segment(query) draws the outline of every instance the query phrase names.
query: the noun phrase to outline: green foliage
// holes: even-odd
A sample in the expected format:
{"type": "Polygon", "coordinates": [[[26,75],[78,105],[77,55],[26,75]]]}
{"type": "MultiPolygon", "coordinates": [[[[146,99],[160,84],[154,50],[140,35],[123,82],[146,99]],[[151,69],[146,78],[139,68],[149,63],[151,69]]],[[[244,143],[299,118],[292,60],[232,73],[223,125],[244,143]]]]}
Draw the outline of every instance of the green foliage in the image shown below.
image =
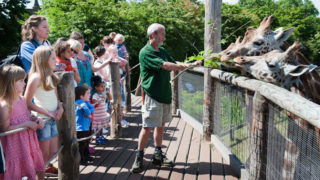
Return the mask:
{"type": "MultiPolygon", "coordinates": [[[[166,26],[166,40],[164,46],[167,50],[169,54],[179,61],[183,60],[187,56],[197,53],[197,49],[203,49],[203,34],[204,30],[203,15],[203,5],[198,5],[187,0],[183,1],[176,1],[165,3],[149,0],[142,2],[137,2],[133,1],[127,2],[116,2],[109,0],[45,0],[41,14],[48,16],[49,25],[51,30],[50,37],[51,43],[60,37],[68,37],[73,30],[76,30],[83,33],[88,44],[93,48],[98,45],[103,36],[107,35],[112,31],[125,35],[125,44],[130,54],[130,65],[138,64],[138,55],[141,48],[146,44],[148,39],[146,31],[149,25],[156,22],[166,26]]],[[[140,72],[136,71],[132,74],[134,77],[133,82],[140,72]]]]}
{"type": "Polygon", "coordinates": [[[243,37],[246,31],[247,27],[253,26],[258,24],[260,20],[255,14],[251,13],[247,10],[246,9],[242,9],[239,5],[231,5],[222,3],[222,14],[221,19],[222,25],[221,23],[222,28],[221,32],[222,38],[221,42],[222,49],[226,49],[232,42],[235,42],[238,36],[242,36],[243,37]]]}
{"type": "Polygon", "coordinates": [[[198,91],[194,93],[188,93],[188,91],[184,90],[181,93],[183,102],[182,105],[182,109],[187,113],[197,120],[200,121],[202,121],[203,109],[203,95],[204,97],[203,91],[198,91]]]}
{"type": "MultiPolygon", "coordinates": [[[[320,43],[317,38],[317,34],[320,30],[320,18],[317,17],[319,13],[312,2],[313,1],[307,0],[277,0],[279,1],[269,0],[266,1],[262,0],[240,0],[239,3],[240,7],[247,10],[251,13],[257,15],[261,21],[265,17],[273,14],[276,18],[272,24],[273,29],[280,27],[289,28],[294,26],[294,31],[292,35],[288,41],[292,43],[297,40],[306,46],[306,49],[302,51],[306,57],[313,63],[320,64],[320,50],[318,45],[313,43],[320,43]]],[[[254,25],[258,27],[258,23],[254,25]]]]}
{"type": "Polygon", "coordinates": [[[21,23],[20,25],[21,20],[25,19],[28,14],[25,8],[25,4],[27,3],[27,0],[22,0],[18,1],[14,0],[3,0],[0,4],[0,37],[1,41],[0,48],[0,57],[1,59],[15,52],[21,41],[21,23]]]}

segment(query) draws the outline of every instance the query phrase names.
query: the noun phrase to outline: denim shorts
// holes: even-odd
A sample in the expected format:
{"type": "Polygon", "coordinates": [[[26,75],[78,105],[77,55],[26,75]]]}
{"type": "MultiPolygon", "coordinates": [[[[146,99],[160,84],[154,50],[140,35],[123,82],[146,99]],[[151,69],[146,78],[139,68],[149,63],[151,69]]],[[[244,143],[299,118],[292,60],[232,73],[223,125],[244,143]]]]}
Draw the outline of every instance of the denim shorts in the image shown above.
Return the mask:
{"type": "Polygon", "coordinates": [[[144,104],[142,106],[142,115],[143,127],[161,127],[163,123],[170,122],[172,119],[171,104],[167,104],[161,103],[148,96],[149,95],[145,94],[144,104]]]}
{"type": "MultiPolygon", "coordinates": [[[[39,141],[45,141],[58,136],[58,132],[57,128],[56,121],[52,119],[51,119],[45,123],[44,128],[40,130],[39,128],[37,131],[37,136],[39,141]]],[[[47,120],[50,118],[42,118],[42,120],[47,120]]]]}

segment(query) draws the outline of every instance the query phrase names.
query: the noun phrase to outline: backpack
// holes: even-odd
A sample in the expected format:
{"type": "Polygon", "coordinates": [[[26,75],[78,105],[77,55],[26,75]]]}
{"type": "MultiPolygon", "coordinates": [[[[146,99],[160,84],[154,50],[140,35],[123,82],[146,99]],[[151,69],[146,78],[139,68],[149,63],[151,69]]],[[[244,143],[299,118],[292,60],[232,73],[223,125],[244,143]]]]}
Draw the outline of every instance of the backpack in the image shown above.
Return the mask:
{"type": "MultiPolygon", "coordinates": [[[[22,45],[20,45],[18,50],[17,50],[16,54],[10,55],[6,58],[1,60],[0,64],[0,68],[6,65],[15,65],[19,66],[24,69],[22,62],[19,57],[21,46],[22,45]]],[[[36,48],[38,47],[37,43],[33,40],[30,41],[34,46],[36,48]]]]}

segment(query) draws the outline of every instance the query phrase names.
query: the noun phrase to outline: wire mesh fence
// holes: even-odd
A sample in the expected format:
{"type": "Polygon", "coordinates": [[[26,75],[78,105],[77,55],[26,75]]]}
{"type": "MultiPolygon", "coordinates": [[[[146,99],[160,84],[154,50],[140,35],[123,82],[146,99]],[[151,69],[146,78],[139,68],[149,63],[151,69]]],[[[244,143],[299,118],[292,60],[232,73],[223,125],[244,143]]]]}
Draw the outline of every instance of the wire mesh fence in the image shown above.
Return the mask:
{"type": "Polygon", "coordinates": [[[272,103],[269,103],[269,109],[268,140],[267,147],[268,151],[267,156],[266,174],[267,179],[296,179],[311,180],[320,179],[320,152],[319,135],[315,130],[315,128],[303,120],[291,114],[272,103]]]}
{"type": "MultiPolygon", "coordinates": [[[[244,164],[246,168],[249,168],[249,153],[248,148],[250,144],[249,141],[249,133],[250,125],[248,126],[251,122],[247,120],[247,112],[253,107],[249,105],[251,104],[246,105],[245,96],[245,90],[229,84],[217,82],[215,82],[219,84],[215,95],[214,114],[214,132],[226,146],[230,148],[231,152],[237,156],[240,161],[244,164]]],[[[252,96],[249,96],[249,102],[252,102],[252,96]]]]}
{"type": "Polygon", "coordinates": [[[203,75],[195,72],[188,71],[184,73],[179,77],[179,109],[180,109],[187,113],[191,116],[196,120],[202,123],[203,107],[203,75]]]}

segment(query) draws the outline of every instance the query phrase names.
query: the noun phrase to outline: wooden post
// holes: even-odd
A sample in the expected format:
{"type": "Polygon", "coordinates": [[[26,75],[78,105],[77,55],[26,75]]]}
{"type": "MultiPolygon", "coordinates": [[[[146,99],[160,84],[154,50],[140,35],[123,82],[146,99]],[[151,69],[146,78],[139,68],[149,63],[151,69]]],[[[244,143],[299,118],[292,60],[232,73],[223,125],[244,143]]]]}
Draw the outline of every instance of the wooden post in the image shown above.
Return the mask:
{"type": "Polygon", "coordinates": [[[252,129],[250,139],[250,171],[249,169],[250,175],[250,179],[254,180],[259,179],[263,180],[266,179],[267,150],[268,128],[268,117],[269,117],[268,113],[269,113],[267,100],[258,92],[255,92],[253,100],[253,108],[252,129]]]}
{"type": "MultiPolygon", "coordinates": [[[[220,38],[221,40],[221,8],[222,0],[206,0],[205,9],[205,28],[204,41],[205,52],[208,52],[210,50],[213,52],[221,52],[220,38]]],[[[210,75],[211,68],[204,68],[204,97],[203,120],[203,136],[205,140],[210,141],[213,130],[213,112],[214,114],[213,107],[214,104],[213,99],[213,81],[210,75]]],[[[209,56],[204,57],[207,59],[209,56]]]]}
{"type": "Polygon", "coordinates": [[[125,99],[126,99],[125,102],[125,110],[126,112],[130,112],[131,110],[131,85],[130,87],[131,79],[130,75],[131,73],[129,71],[129,65],[128,63],[125,67],[127,74],[124,81],[124,85],[125,99]]]}
{"type": "MultiPolygon", "coordinates": [[[[178,95],[179,91],[179,77],[177,78],[173,81],[171,85],[172,85],[172,114],[176,115],[177,114],[177,110],[179,107],[179,93],[178,95]]],[[[179,71],[171,71],[171,79],[172,79],[176,76],[178,75],[179,71]]]]}
{"type": "Polygon", "coordinates": [[[112,62],[109,66],[110,70],[111,93],[112,97],[111,103],[112,107],[111,122],[110,132],[110,136],[113,138],[117,138],[121,137],[122,133],[121,118],[121,103],[120,84],[120,80],[119,63],[112,62]]]}
{"type": "Polygon", "coordinates": [[[80,156],[76,132],[75,107],[75,93],[73,73],[67,72],[61,72],[57,74],[60,80],[60,82],[57,87],[58,91],[58,95],[61,102],[63,106],[64,112],[60,120],[57,121],[57,124],[59,135],[58,139],[60,147],[63,144],[64,146],[63,150],[58,154],[59,180],[79,179],[79,170],[80,156]]]}
{"type": "Polygon", "coordinates": [[[142,83],[141,75],[139,75],[139,78],[137,84],[136,91],[135,92],[135,96],[141,96],[141,81],[142,83]]]}

